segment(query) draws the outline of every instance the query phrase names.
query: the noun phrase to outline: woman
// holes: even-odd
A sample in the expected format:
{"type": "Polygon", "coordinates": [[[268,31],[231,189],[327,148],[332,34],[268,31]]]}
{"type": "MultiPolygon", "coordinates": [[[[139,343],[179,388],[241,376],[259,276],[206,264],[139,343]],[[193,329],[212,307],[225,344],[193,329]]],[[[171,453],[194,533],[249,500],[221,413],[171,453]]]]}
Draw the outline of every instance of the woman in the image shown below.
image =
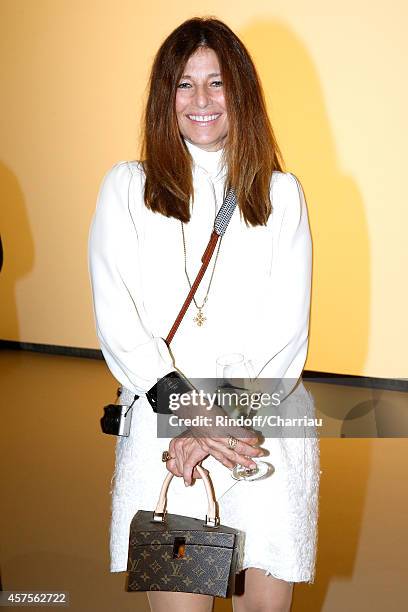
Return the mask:
{"type": "MultiPolygon", "coordinates": [[[[141,396],[134,406],[130,436],[117,439],[110,538],[111,572],[126,571],[130,520],[138,509],[154,509],[166,471],[159,457],[168,446],[167,469],[176,475],[169,490],[168,505],[169,512],[204,518],[205,508],[201,486],[190,486],[198,475],[195,466],[200,462],[210,472],[219,504],[221,522],[246,532],[239,568],[245,577],[245,591],[232,597],[235,612],[290,610],[293,582],[314,582],[319,474],[318,442],[314,437],[268,437],[259,449],[256,438],[235,435],[235,450],[228,445],[228,437],[162,439],[157,436],[156,417],[144,393],[171,372],[178,371],[188,378],[215,377],[216,358],[229,353],[242,353],[257,380],[284,380],[290,407],[310,416],[314,414],[313,400],[300,380],[307,353],[311,275],[311,243],[305,198],[295,175],[283,171],[278,146],[268,119],[261,87],[253,62],[243,44],[223,22],[210,18],[194,18],[183,23],[165,39],[154,60],[144,121],[143,162],[117,162],[102,180],[90,233],[89,263],[97,331],[105,361],[122,387],[121,403],[131,403],[134,393],[141,396]],[[219,208],[229,185],[235,188],[238,206],[169,349],[165,339],[197,273],[219,208]],[[230,471],[237,463],[248,467],[266,451],[276,469],[271,477],[250,482],[232,480],[230,471]]],[[[156,591],[148,594],[152,611],[186,609],[192,612],[212,610],[213,598],[206,595],[156,591]]]]}

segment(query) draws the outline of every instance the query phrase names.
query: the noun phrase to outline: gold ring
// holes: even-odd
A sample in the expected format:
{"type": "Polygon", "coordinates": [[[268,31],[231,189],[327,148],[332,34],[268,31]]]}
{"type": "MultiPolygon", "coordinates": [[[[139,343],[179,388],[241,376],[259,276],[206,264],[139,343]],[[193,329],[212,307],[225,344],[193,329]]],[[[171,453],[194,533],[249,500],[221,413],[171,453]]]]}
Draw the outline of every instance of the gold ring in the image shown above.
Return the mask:
{"type": "Polygon", "coordinates": [[[167,450],[162,452],[162,462],[167,462],[169,460],[175,458],[171,456],[167,450]]]}
{"type": "Polygon", "coordinates": [[[236,438],[231,435],[229,435],[228,438],[228,446],[232,449],[234,449],[238,443],[238,441],[236,438]]]}

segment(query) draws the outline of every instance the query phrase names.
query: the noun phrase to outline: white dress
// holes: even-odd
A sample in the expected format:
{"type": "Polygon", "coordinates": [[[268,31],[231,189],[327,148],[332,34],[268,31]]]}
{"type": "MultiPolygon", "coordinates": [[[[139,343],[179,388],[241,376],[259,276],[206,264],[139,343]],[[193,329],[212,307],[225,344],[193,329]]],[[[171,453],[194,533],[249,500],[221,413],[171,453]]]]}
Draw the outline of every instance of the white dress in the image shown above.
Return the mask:
{"type": "MultiPolygon", "coordinates": [[[[236,208],[222,241],[208,300],[203,312],[207,319],[201,328],[192,321],[198,311],[192,302],[169,348],[164,341],[189,290],[184,268],[184,254],[180,221],[148,210],[143,201],[144,175],[140,163],[123,161],[114,165],[103,178],[89,235],[89,266],[97,333],[106,363],[123,388],[123,396],[129,400],[134,393],[141,396],[134,406],[130,436],[117,438],[115,471],[112,480],[112,516],[110,530],[110,572],[126,571],[130,522],[137,510],[154,510],[167,471],[160,454],[168,448],[169,438],[157,438],[156,416],[144,395],[159,379],[176,368],[189,378],[215,378],[217,357],[229,353],[242,353],[258,378],[284,379],[288,388],[293,390],[285,402],[291,414],[314,416],[313,396],[303,386],[301,375],[307,355],[311,281],[312,251],[306,204],[301,185],[292,173],[274,172],[271,181],[272,212],[266,226],[247,227],[236,208]]],[[[315,574],[319,480],[319,443],[316,437],[269,437],[261,446],[269,451],[275,471],[266,480],[233,481],[230,471],[210,455],[202,464],[210,473],[219,504],[221,523],[242,530],[246,536],[237,568],[257,567],[278,578],[295,582],[313,582],[315,574]]],[[[184,224],[189,278],[192,282],[201,266],[201,259],[213,227],[215,216],[222,203],[226,172],[221,163],[222,150],[210,153],[185,141],[193,160],[194,199],[190,223],[184,224]]],[[[204,518],[206,513],[205,490],[200,480],[186,489],[182,478],[173,478],[168,494],[168,512],[204,518]]],[[[196,293],[197,304],[203,303],[212,270],[213,258],[196,293]]]]}

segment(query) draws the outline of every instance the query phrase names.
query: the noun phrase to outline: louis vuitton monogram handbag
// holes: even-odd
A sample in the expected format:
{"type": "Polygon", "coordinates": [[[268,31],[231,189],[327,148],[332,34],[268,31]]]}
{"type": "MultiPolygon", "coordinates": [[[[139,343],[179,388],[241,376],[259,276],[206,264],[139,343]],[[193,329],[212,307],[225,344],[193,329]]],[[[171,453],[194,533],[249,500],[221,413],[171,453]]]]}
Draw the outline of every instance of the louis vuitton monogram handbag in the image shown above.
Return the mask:
{"type": "Polygon", "coordinates": [[[130,528],[129,541],[127,591],[174,591],[207,594],[222,597],[229,597],[233,592],[239,552],[242,551],[244,533],[230,527],[221,525],[212,482],[199,464],[197,468],[204,483],[208,501],[208,507],[205,524],[201,519],[167,513],[167,491],[174,474],[169,472],[164,481],[155,511],[139,510],[133,517],[130,528]]]}

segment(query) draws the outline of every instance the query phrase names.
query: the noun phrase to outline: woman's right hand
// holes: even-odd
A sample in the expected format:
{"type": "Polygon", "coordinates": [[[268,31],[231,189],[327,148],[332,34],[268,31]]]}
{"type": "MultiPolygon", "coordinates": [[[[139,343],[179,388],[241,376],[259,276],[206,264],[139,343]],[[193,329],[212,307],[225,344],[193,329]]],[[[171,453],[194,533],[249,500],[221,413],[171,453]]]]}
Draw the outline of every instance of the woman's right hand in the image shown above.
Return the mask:
{"type": "Polygon", "coordinates": [[[246,455],[253,456],[260,456],[264,454],[263,450],[254,446],[258,441],[257,437],[248,438],[248,430],[243,430],[243,432],[236,431],[243,428],[234,428],[234,438],[240,433],[244,435],[244,440],[237,437],[238,443],[233,450],[228,445],[228,435],[226,438],[214,437],[195,437],[189,429],[170,441],[169,450],[170,456],[174,458],[165,462],[168,470],[178,477],[182,476],[187,486],[192,483],[192,479],[200,477],[195,467],[199,463],[210,454],[229,469],[233,469],[237,463],[250,468],[255,466],[246,455]]]}
{"type": "Polygon", "coordinates": [[[200,402],[181,402],[177,410],[177,416],[183,420],[188,419],[193,422],[197,416],[199,425],[191,425],[183,435],[194,439],[205,455],[211,455],[226,467],[232,469],[238,464],[250,468],[257,467],[251,458],[267,455],[258,445],[260,440],[254,431],[234,424],[228,426],[224,420],[228,415],[223,408],[215,404],[210,406],[207,400],[200,397],[200,402]],[[231,435],[237,442],[232,448],[228,443],[231,435]]]}

